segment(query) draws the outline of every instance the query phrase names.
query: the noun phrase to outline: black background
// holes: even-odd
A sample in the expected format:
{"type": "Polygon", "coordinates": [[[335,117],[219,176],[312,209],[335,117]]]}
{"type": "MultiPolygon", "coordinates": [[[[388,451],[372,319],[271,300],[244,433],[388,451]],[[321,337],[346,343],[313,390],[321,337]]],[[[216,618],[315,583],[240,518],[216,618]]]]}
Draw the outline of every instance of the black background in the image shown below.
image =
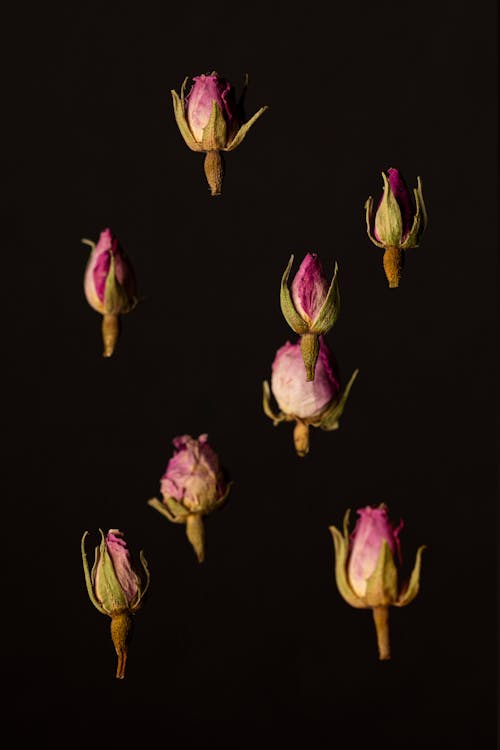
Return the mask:
{"type": "Polygon", "coordinates": [[[441,2],[420,4],[378,1],[326,6],[309,2],[299,11],[284,3],[152,3],[19,6],[3,30],[5,119],[11,123],[2,148],[3,226],[4,371],[12,383],[4,390],[6,479],[3,543],[10,553],[3,593],[9,636],[3,641],[9,717],[19,735],[43,746],[85,747],[134,746],[253,748],[260,745],[326,747],[440,748],[493,747],[495,732],[496,623],[493,336],[496,161],[495,16],[494,3],[441,2]],[[273,426],[261,410],[261,388],[277,348],[293,336],[278,308],[279,280],[292,251],[299,261],[308,250],[318,252],[329,272],[340,263],[341,317],[326,337],[338,360],[344,383],[357,366],[360,370],[338,432],[313,431],[309,457],[295,457],[290,425],[273,426]],[[370,614],[346,606],[335,588],[330,524],[340,525],[345,510],[383,501],[404,521],[403,556],[410,567],[418,544],[425,543],[420,595],[408,608],[391,610],[393,660],[380,664],[370,614]],[[203,157],[186,148],[173,118],[170,89],[179,90],[183,78],[215,69],[239,86],[249,72],[248,116],[265,103],[270,107],[237,150],[228,154],[223,197],[210,198],[203,173],[203,157]],[[79,548],[82,532],[90,530],[89,553],[98,541],[98,528],[122,528],[133,551],[144,549],[153,576],[148,602],[136,618],[126,680],[117,682],[108,620],[92,607],[85,591],[79,548]],[[199,566],[183,532],[145,504],[158,490],[175,435],[206,433],[235,483],[228,505],[207,520],[207,561],[199,566]],[[381,193],[381,170],[397,166],[412,187],[421,174],[430,222],[419,249],[410,250],[399,290],[387,288],[379,250],[365,236],[364,200],[381,193]],[[96,238],[106,225],[116,233],[135,266],[143,302],[125,318],[115,356],[101,358],[100,317],[86,304],[81,283],[88,253],[80,237],[96,238]]]}

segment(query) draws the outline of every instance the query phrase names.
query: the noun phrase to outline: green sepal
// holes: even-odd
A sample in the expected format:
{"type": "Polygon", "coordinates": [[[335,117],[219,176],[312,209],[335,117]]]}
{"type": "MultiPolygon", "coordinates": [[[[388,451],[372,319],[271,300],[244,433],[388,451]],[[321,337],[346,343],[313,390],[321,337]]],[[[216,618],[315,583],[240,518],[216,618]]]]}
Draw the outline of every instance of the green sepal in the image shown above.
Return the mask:
{"type": "Polygon", "coordinates": [[[401,243],[403,227],[401,211],[397,201],[391,189],[386,175],[382,172],[384,187],[383,196],[375,217],[375,230],[384,247],[400,247],[401,243]]]}
{"type": "Polygon", "coordinates": [[[284,420],[284,417],[280,411],[277,415],[274,413],[271,407],[271,392],[270,387],[268,381],[263,381],[263,399],[262,403],[264,412],[273,422],[274,427],[284,420]]]}
{"type": "Polygon", "coordinates": [[[181,505],[171,498],[165,498],[165,503],[160,501],[156,498],[153,498],[147,501],[149,505],[165,516],[168,520],[174,523],[185,523],[185,516],[189,513],[181,505]],[[168,502],[168,505],[164,504],[168,502]]]}
{"type": "Polygon", "coordinates": [[[371,231],[371,223],[373,204],[373,198],[370,196],[365,203],[366,223],[367,233],[369,238],[372,242],[374,244],[380,248],[384,248],[384,245],[375,238],[371,231]]]}
{"type": "Polygon", "coordinates": [[[335,263],[334,275],[324,302],[310,330],[312,333],[325,334],[334,324],[338,318],[340,307],[340,297],[338,279],[338,264],[335,263]]]}
{"type": "Polygon", "coordinates": [[[183,81],[183,82],[181,86],[181,91],[180,98],[182,106],[182,112],[185,113],[185,98],[184,94],[188,79],[187,75],[183,81]]]}
{"type": "Polygon", "coordinates": [[[181,99],[175,90],[171,90],[173,99],[174,113],[177,124],[181,134],[185,140],[186,144],[191,150],[199,152],[203,150],[200,144],[195,139],[190,129],[185,116],[184,93],[184,88],[186,84],[187,78],[186,78],[183,83],[181,90],[181,99]]]}
{"type": "Polygon", "coordinates": [[[164,497],[164,499],[171,513],[175,516],[184,520],[184,517],[190,512],[184,506],[171,496],[164,497]]]}
{"type": "Polygon", "coordinates": [[[394,604],[397,599],[398,593],[398,577],[397,570],[390,547],[387,540],[383,539],[375,570],[368,579],[366,585],[366,590],[364,598],[368,606],[373,607],[385,606],[394,604]]]}
{"type": "Polygon", "coordinates": [[[349,551],[349,536],[348,529],[350,510],[348,509],[345,514],[343,525],[343,534],[334,526],[330,526],[329,529],[333,537],[335,552],[335,575],[337,587],[341,595],[348,604],[356,608],[366,608],[366,604],[355,594],[350,585],[347,578],[347,562],[349,551]]]}
{"type": "Polygon", "coordinates": [[[309,332],[309,326],[298,313],[294,305],[288,286],[288,279],[295,255],[292,254],[282,277],[280,291],[280,303],[282,312],[287,322],[294,332],[300,335],[309,332]]]}
{"type": "Polygon", "coordinates": [[[328,431],[338,429],[339,425],[339,420],[344,410],[352,386],[360,370],[356,369],[351,376],[338,402],[333,403],[320,417],[319,427],[323,430],[328,431]]]}
{"type": "Polygon", "coordinates": [[[97,244],[93,241],[89,239],[85,238],[81,238],[81,243],[86,245],[90,247],[92,251],[95,249],[96,245],[97,244]]]}
{"type": "Polygon", "coordinates": [[[100,528],[101,540],[99,553],[100,557],[99,563],[100,567],[100,572],[99,579],[96,583],[96,594],[107,614],[111,615],[128,609],[128,601],[116,575],[111,557],[108,552],[105,537],[103,532],[100,528]],[[99,591],[97,591],[97,586],[99,586],[99,591]]]}
{"type": "Polygon", "coordinates": [[[137,598],[134,602],[130,604],[130,608],[132,612],[136,612],[140,607],[150,584],[150,573],[148,564],[146,559],[142,550],[141,550],[139,554],[140,560],[145,573],[146,581],[144,587],[142,584],[142,579],[139,588],[137,598]]]}
{"type": "Polygon", "coordinates": [[[115,272],[115,263],[113,254],[110,251],[110,264],[108,274],[106,280],[104,292],[104,312],[107,314],[125,314],[134,308],[137,304],[137,300],[134,296],[130,301],[124,288],[117,280],[115,272]]]}
{"type": "Polygon", "coordinates": [[[81,550],[84,573],[87,590],[90,599],[93,605],[103,614],[108,614],[104,608],[101,605],[95,594],[93,584],[94,574],[98,558],[98,548],[96,548],[95,562],[93,567],[92,578],[89,569],[85,546],[85,540],[89,531],[85,531],[82,537],[81,544],[81,550]]]}
{"type": "Polygon", "coordinates": [[[227,500],[233,486],[234,482],[229,482],[223,495],[217,500],[216,501],[213,506],[213,509],[217,509],[221,507],[227,500]]]}
{"type": "Polygon", "coordinates": [[[402,607],[410,603],[416,596],[419,590],[420,582],[421,561],[422,553],[426,547],[422,544],[417,550],[415,562],[407,587],[402,591],[397,601],[394,602],[395,606],[402,607]]]}
{"type": "Polygon", "coordinates": [[[248,121],[241,126],[228,146],[227,146],[222,150],[226,151],[231,151],[241,144],[249,130],[256,121],[268,108],[268,106],[264,106],[257,111],[248,121]]]}
{"type": "Polygon", "coordinates": [[[214,99],[212,106],[210,117],[208,122],[203,131],[201,146],[204,151],[222,150],[225,146],[227,141],[227,126],[221,109],[214,99]]]}
{"type": "Polygon", "coordinates": [[[411,230],[401,246],[402,249],[418,247],[420,239],[427,226],[427,214],[423,198],[421,178],[417,176],[417,188],[414,188],[414,195],[416,210],[411,230]]]}

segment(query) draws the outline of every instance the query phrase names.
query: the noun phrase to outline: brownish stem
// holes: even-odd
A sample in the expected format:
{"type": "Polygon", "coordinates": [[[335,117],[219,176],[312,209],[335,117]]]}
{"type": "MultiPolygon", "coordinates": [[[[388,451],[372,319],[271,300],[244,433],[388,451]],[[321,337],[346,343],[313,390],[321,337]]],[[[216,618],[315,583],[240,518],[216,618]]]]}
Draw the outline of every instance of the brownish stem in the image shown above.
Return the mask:
{"type": "Polygon", "coordinates": [[[127,658],[128,642],[131,633],[132,625],[132,620],[129,612],[122,612],[112,616],[111,622],[111,636],[118,657],[116,678],[123,679],[125,675],[125,670],[127,658]]]}
{"type": "Polygon", "coordinates": [[[390,651],[389,628],[389,606],[378,606],[372,608],[376,630],[379,655],[379,660],[389,660],[391,657],[390,651]]]}
{"type": "Polygon", "coordinates": [[[314,381],[315,369],[319,353],[319,339],[317,334],[310,333],[306,333],[301,336],[301,351],[303,360],[306,370],[306,381],[314,381]]]}
{"type": "Polygon", "coordinates": [[[119,322],[118,315],[105,313],[103,316],[102,325],[102,335],[104,347],[103,352],[103,357],[110,357],[113,353],[119,333],[119,322]]]}
{"type": "Polygon", "coordinates": [[[298,457],[304,457],[309,451],[309,426],[301,421],[297,420],[295,425],[293,434],[295,447],[298,457]]]}
{"type": "Polygon", "coordinates": [[[224,172],[224,166],[222,156],[218,150],[211,150],[206,153],[204,164],[204,168],[206,177],[211,190],[211,195],[216,196],[221,195],[224,172]]]}
{"type": "Polygon", "coordinates": [[[205,555],[205,549],[204,540],[205,536],[203,519],[201,513],[189,513],[186,519],[186,532],[188,539],[192,545],[196,554],[197,558],[200,563],[204,561],[205,555]]]}
{"type": "Polygon", "coordinates": [[[404,263],[404,251],[398,247],[386,247],[383,258],[383,264],[386,276],[388,280],[390,288],[397,288],[401,279],[404,263]]]}

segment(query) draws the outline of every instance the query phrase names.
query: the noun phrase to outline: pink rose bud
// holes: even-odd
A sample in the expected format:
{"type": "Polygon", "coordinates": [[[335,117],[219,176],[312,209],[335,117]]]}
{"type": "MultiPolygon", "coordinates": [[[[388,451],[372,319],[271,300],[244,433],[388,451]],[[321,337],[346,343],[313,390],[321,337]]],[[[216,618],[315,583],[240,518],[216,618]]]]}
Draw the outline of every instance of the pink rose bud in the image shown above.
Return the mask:
{"type": "Polygon", "coordinates": [[[236,133],[239,127],[238,116],[238,110],[234,87],[222,77],[214,73],[210,75],[194,76],[192,87],[185,100],[185,112],[187,121],[191,131],[197,143],[202,144],[205,129],[209,123],[214,103],[218,106],[226,125],[225,139],[221,146],[225,147],[230,140],[232,135],[236,133]]]}
{"type": "Polygon", "coordinates": [[[379,658],[383,660],[390,658],[389,626],[388,627],[389,606],[393,605],[399,607],[408,605],[418,593],[421,567],[421,555],[425,547],[419,547],[414,567],[408,582],[400,585],[398,578],[401,567],[401,555],[399,533],[403,526],[402,520],[397,526],[388,518],[386,505],[382,504],[377,507],[368,506],[357,511],[359,517],[353,533],[349,536],[348,528],[350,511],[345,513],[343,534],[334,526],[329,527],[334,540],[336,563],[335,571],[337,586],[341,595],[354,608],[372,608],[377,634],[379,658]]]}
{"type": "Polygon", "coordinates": [[[111,635],[118,658],[116,677],[122,679],[125,675],[128,645],[132,627],[132,615],[140,608],[149,585],[149,572],[147,563],[141,550],[140,558],[144,571],[144,579],[137,572],[131,560],[130,554],[122,534],[118,529],[111,529],[105,537],[101,530],[101,545],[96,548],[94,566],[90,572],[85,549],[85,541],[88,531],[83,534],[81,545],[82,558],[87,589],[91,601],[98,610],[111,618],[111,635]]]}
{"type": "Polygon", "coordinates": [[[131,264],[109,228],[105,228],[101,233],[97,244],[90,240],[82,239],[83,243],[90,245],[92,249],[85,271],[84,282],[84,289],[87,300],[92,308],[103,315],[102,332],[104,347],[103,356],[110,357],[113,353],[118,336],[119,328],[118,316],[132,310],[137,303],[136,281],[131,264]]]}
{"type": "Polygon", "coordinates": [[[247,79],[240,99],[236,102],[234,87],[214,71],[209,75],[195,76],[189,93],[185,98],[184,94],[187,78],[183,82],[180,96],[172,89],[174,113],[178,127],[186,143],[191,150],[205,152],[205,174],[213,196],[221,194],[224,167],[220,151],[232,151],[242,142],[251,127],[268,107],[262,107],[246,122],[243,113],[243,100],[247,86],[247,79]]]}
{"type": "Polygon", "coordinates": [[[292,329],[301,336],[301,346],[302,356],[306,370],[307,381],[314,381],[316,364],[319,353],[319,335],[324,334],[332,327],[338,317],[340,301],[337,277],[338,268],[336,263],[332,282],[328,282],[321,263],[317,254],[307,253],[292,283],[290,291],[288,284],[288,279],[294,258],[292,254],[281,281],[280,300],[281,308],[285,318],[292,329]]]}
{"type": "Polygon", "coordinates": [[[266,415],[270,417],[275,425],[283,421],[295,421],[294,438],[296,451],[299,456],[307,455],[309,448],[309,426],[319,427],[324,430],[333,430],[339,428],[339,420],[345,406],[350,390],[358,371],[354,372],[348,384],[342,394],[336,364],[332,354],[321,336],[319,336],[319,351],[314,381],[307,381],[300,343],[292,344],[288,342],[277,351],[272,367],[271,389],[280,411],[277,415],[273,412],[270,403],[270,391],[267,380],[264,384],[263,406],[266,415]]]}
{"type": "Polygon", "coordinates": [[[385,273],[391,288],[398,287],[401,277],[404,264],[404,250],[417,247],[427,224],[427,215],[422,192],[421,178],[417,176],[417,188],[413,189],[414,197],[414,202],[403,178],[397,169],[389,168],[386,176],[383,172],[384,190],[376,212],[372,231],[373,198],[369,197],[365,204],[367,231],[369,237],[374,244],[385,249],[383,261],[385,273]]]}
{"type": "Polygon", "coordinates": [[[161,480],[162,501],[154,498],[147,502],[172,522],[186,524],[186,532],[200,563],[205,559],[203,517],[222,505],[228,496],[231,484],[226,481],[217,455],[207,442],[207,435],[202,433],[197,440],[188,435],[174,438],[173,443],[175,450],[173,457],[169,460],[165,473],[161,480]]]}

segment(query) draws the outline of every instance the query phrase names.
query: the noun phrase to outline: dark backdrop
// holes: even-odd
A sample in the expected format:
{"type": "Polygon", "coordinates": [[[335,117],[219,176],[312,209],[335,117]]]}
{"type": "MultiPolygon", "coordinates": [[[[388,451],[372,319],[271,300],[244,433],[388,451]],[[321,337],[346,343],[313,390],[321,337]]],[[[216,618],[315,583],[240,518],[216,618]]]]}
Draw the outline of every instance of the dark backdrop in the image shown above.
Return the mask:
{"type": "Polygon", "coordinates": [[[81,747],[138,746],[248,748],[297,742],[308,747],[457,748],[494,747],[496,642],[494,386],[493,353],[496,158],[495,21],[494,3],[355,2],[331,7],[313,2],[295,11],[286,3],[119,3],[18,6],[3,33],[6,120],[12,122],[2,148],[4,192],[4,370],[11,382],[4,392],[7,488],[3,540],[10,554],[3,580],[5,621],[10,627],[2,658],[9,692],[8,715],[19,735],[47,746],[81,747]],[[268,377],[275,350],[293,336],[278,309],[280,276],[293,250],[297,259],[316,250],[330,271],[338,260],[343,309],[327,340],[335,352],[343,380],[361,368],[338,432],[313,431],[309,457],[295,457],[290,425],[273,426],[261,410],[261,382],[268,377]],[[383,501],[404,521],[403,558],[411,565],[418,544],[426,543],[420,596],[408,607],[391,611],[393,660],[379,663],[370,613],[352,609],[339,597],[333,577],[333,543],[327,526],[340,524],[345,510],[383,501]],[[173,119],[170,91],[187,77],[214,69],[238,84],[249,72],[248,112],[270,105],[240,148],[228,155],[223,197],[209,197],[200,156],[187,149],[173,119]],[[137,617],[126,680],[117,682],[108,620],[92,607],[85,591],[79,548],[82,532],[90,530],[90,552],[100,528],[122,528],[133,551],[143,547],[153,573],[149,599],[137,617]],[[182,531],[145,504],[158,490],[175,435],[206,433],[235,482],[229,503],[207,520],[207,561],[198,565],[182,531]],[[365,236],[364,200],[382,190],[380,171],[398,166],[412,187],[421,174],[430,222],[420,248],[409,251],[401,288],[388,290],[379,252],[365,236]],[[79,238],[96,238],[105,226],[112,227],[134,263],[143,302],[123,320],[122,336],[112,360],[101,358],[100,318],[86,303],[81,284],[88,251],[79,238]]]}

